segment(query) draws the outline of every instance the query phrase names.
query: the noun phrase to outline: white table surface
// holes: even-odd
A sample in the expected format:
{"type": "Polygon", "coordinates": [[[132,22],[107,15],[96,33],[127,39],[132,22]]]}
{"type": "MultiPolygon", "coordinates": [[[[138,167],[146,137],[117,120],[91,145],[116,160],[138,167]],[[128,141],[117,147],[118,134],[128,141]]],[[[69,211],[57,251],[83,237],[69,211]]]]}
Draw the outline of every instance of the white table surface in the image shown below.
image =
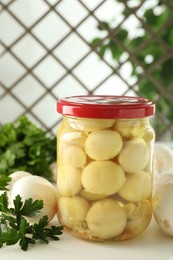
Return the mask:
{"type": "Polygon", "coordinates": [[[166,235],[161,232],[158,227],[153,219],[151,223],[143,234],[137,238],[126,241],[121,242],[105,243],[100,243],[90,242],[73,237],[64,231],[60,237],[60,241],[51,241],[48,245],[44,244],[38,244],[34,246],[30,246],[29,250],[25,252],[20,249],[18,245],[12,246],[5,246],[0,249],[0,259],[5,260],[72,260],[129,260],[173,260],[173,238],[166,235]]]}

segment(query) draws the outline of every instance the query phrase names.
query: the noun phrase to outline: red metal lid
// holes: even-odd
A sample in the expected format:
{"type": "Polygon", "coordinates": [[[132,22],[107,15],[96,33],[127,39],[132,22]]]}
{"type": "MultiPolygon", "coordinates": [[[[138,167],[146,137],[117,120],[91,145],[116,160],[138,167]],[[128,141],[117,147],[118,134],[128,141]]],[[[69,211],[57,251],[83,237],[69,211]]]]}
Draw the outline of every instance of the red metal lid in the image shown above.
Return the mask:
{"type": "Polygon", "coordinates": [[[155,113],[155,103],[147,99],[139,97],[125,96],[118,96],[96,95],[85,95],[83,96],[73,96],[64,98],[57,102],[57,110],[60,114],[68,116],[80,117],[85,118],[124,118],[140,118],[150,116],[155,113]]]}

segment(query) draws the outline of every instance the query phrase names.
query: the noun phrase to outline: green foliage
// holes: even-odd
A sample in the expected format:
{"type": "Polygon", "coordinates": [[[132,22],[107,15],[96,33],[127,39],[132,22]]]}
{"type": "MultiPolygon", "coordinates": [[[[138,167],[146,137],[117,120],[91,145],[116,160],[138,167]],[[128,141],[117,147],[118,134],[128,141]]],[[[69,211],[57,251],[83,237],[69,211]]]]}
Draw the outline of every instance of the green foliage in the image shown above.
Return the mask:
{"type": "Polygon", "coordinates": [[[10,177],[5,175],[6,174],[2,174],[1,176],[0,174],[0,190],[7,190],[7,186],[11,179],[10,177]]]}
{"type": "Polygon", "coordinates": [[[43,208],[43,200],[37,200],[33,201],[31,198],[23,202],[18,194],[14,201],[14,208],[10,208],[8,205],[8,199],[7,194],[5,191],[0,197],[0,248],[4,245],[13,245],[19,242],[19,244],[22,250],[26,251],[30,244],[36,244],[37,241],[42,241],[49,244],[49,239],[55,240],[59,240],[58,236],[62,234],[63,226],[54,226],[48,227],[48,217],[44,216],[40,219],[38,223],[31,224],[27,221],[25,217],[28,217],[37,215],[39,211],[43,208]]]}
{"type": "Polygon", "coordinates": [[[16,123],[11,123],[5,124],[0,127],[0,189],[2,189],[4,181],[8,181],[10,180],[4,177],[7,176],[13,172],[17,170],[24,170],[36,175],[39,175],[48,179],[51,179],[52,174],[49,168],[49,165],[56,160],[56,137],[48,137],[45,131],[37,127],[32,123],[23,115],[16,123]]]}
{"type": "MultiPolygon", "coordinates": [[[[110,52],[113,60],[117,63],[121,64],[121,58],[125,49],[130,53],[135,54],[136,60],[130,57],[129,60],[132,68],[131,75],[136,77],[138,86],[137,94],[139,95],[157,102],[157,113],[162,115],[170,124],[173,119],[173,105],[170,97],[173,97],[173,89],[171,85],[173,82],[173,57],[171,53],[173,44],[173,27],[171,22],[172,16],[172,10],[165,2],[164,6],[161,1],[156,4],[155,8],[151,8],[145,9],[142,18],[144,23],[140,23],[138,29],[142,29],[144,33],[139,36],[130,37],[127,29],[123,27],[123,23],[120,27],[113,27],[112,22],[103,21],[98,24],[98,29],[106,32],[107,37],[103,39],[98,37],[93,40],[91,44],[94,47],[101,58],[105,56],[106,52],[110,52]],[[142,70],[150,71],[153,81],[142,74],[142,70]],[[157,82],[166,90],[161,93],[157,85],[157,82]],[[156,14],[155,10],[159,5],[160,9],[160,14],[156,14]],[[144,46],[137,51],[136,51],[140,45],[144,46]],[[153,64],[158,63],[158,65],[153,68],[153,64]],[[143,44],[146,40],[150,44],[143,44]],[[170,93],[166,97],[166,92],[170,93]],[[168,56],[164,59],[162,59],[166,55],[168,56]],[[164,25],[169,22],[168,26],[164,25]],[[149,26],[151,30],[147,30],[149,26]],[[164,44],[160,44],[161,40],[164,44]],[[161,28],[165,26],[163,30],[161,28]]],[[[128,5],[129,0],[125,4],[123,0],[115,0],[115,9],[118,2],[125,5],[122,14],[128,18],[132,11],[128,5]]],[[[164,132],[165,126],[155,117],[155,122],[156,136],[164,132]]]]}

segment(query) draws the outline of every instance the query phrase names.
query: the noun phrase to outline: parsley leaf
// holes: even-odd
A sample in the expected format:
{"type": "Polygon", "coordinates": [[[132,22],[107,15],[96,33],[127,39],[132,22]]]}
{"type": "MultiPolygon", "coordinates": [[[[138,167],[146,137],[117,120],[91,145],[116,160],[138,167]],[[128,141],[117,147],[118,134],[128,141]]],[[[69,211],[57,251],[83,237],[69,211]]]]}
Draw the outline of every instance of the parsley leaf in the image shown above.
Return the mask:
{"type": "Polygon", "coordinates": [[[6,174],[2,174],[1,176],[0,174],[0,190],[7,190],[8,189],[7,186],[11,179],[10,177],[5,175],[6,174]]]}
{"type": "Polygon", "coordinates": [[[0,200],[0,212],[10,212],[10,210],[8,208],[8,199],[7,194],[5,191],[2,195],[1,193],[0,200]]]}
{"type": "Polygon", "coordinates": [[[50,238],[54,240],[59,240],[59,237],[57,237],[57,233],[58,234],[62,232],[62,226],[51,226],[51,228],[47,228],[48,222],[48,218],[46,215],[39,220],[38,225],[37,223],[33,225],[33,231],[34,229],[33,238],[36,239],[40,239],[45,242],[48,243],[48,238],[50,238]]]}
{"type": "Polygon", "coordinates": [[[38,223],[30,224],[24,216],[32,216],[38,213],[42,209],[43,205],[43,200],[37,200],[33,201],[31,198],[23,202],[20,196],[21,195],[17,195],[14,200],[14,208],[10,208],[8,204],[8,197],[5,191],[0,197],[0,248],[4,245],[13,245],[18,243],[22,250],[26,251],[30,244],[36,244],[36,242],[40,240],[48,244],[50,239],[55,240],[59,240],[58,236],[62,234],[63,226],[54,226],[48,227],[48,217],[44,216],[40,219],[38,223]]]}
{"type": "Polygon", "coordinates": [[[44,201],[40,200],[33,201],[33,199],[32,198],[25,200],[25,201],[22,208],[21,207],[20,214],[24,216],[31,217],[36,216],[43,207],[43,202],[44,201]]]}
{"type": "Polygon", "coordinates": [[[13,245],[17,243],[19,241],[20,237],[18,233],[15,229],[10,228],[6,228],[8,229],[4,232],[0,232],[0,247],[4,246],[2,245],[4,244],[9,245],[13,245]]]}

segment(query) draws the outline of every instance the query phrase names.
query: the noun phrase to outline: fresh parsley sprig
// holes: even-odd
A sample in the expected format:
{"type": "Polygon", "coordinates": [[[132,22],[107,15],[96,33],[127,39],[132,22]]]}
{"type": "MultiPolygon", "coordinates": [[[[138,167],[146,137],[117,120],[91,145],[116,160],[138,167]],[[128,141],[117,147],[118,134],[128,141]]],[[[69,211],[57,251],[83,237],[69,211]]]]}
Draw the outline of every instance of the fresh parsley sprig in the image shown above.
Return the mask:
{"type": "Polygon", "coordinates": [[[6,191],[0,197],[0,248],[4,245],[13,245],[19,243],[22,250],[26,251],[30,244],[36,244],[36,242],[40,240],[48,244],[50,239],[55,240],[59,240],[58,236],[62,234],[63,226],[54,226],[48,227],[48,218],[49,217],[45,216],[40,219],[38,223],[31,224],[28,222],[26,217],[32,217],[38,214],[38,213],[43,207],[43,200],[37,200],[33,201],[31,198],[23,202],[20,196],[21,195],[17,195],[14,200],[14,208],[9,207],[8,198],[6,191]]]}

